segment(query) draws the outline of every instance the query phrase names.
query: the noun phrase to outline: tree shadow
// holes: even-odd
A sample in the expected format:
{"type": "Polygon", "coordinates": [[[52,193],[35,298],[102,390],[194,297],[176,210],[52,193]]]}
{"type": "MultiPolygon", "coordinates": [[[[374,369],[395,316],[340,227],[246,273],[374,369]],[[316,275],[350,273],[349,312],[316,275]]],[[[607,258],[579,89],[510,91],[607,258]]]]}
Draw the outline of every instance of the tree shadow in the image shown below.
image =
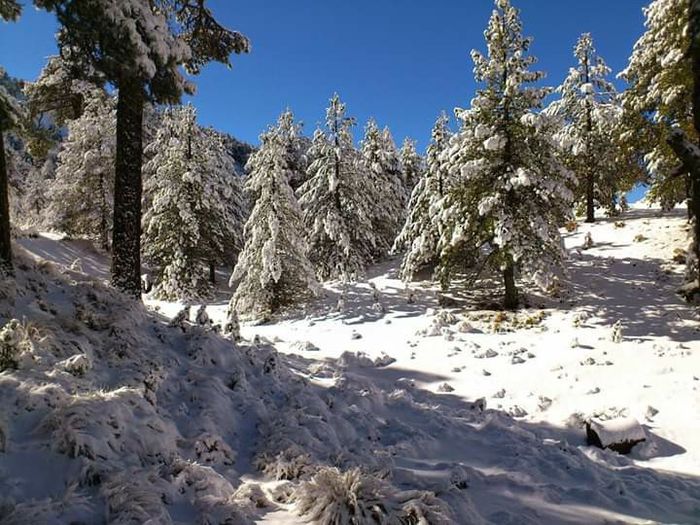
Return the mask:
{"type": "Polygon", "coordinates": [[[699,334],[697,319],[693,311],[675,292],[682,284],[680,275],[665,273],[661,268],[666,261],[655,259],[642,260],[633,258],[617,259],[607,259],[584,252],[569,264],[570,279],[569,287],[576,309],[585,311],[595,318],[592,323],[610,325],[621,320],[625,337],[666,336],[677,342],[697,341],[699,334]]]}

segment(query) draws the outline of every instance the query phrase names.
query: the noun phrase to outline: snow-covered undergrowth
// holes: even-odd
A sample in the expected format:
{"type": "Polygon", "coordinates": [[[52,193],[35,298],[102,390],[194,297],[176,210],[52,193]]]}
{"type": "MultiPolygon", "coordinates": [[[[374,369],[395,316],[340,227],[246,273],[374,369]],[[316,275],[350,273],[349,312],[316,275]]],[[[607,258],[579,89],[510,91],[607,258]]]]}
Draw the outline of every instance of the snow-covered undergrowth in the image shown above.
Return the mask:
{"type": "MultiPolygon", "coordinates": [[[[644,230],[648,237],[677,219],[644,217],[622,229],[608,222],[592,227],[595,248],[574,256],[571,269],[572,287],[587,287],[555,308],[531,309],[515,320],[486,312],[466,314],[458,309],[425,311],[439,301],[429,289],[416,289],[414,304],[406,304],[403,289],[388,289],[391,280],[375,279],[385,311],[375,309],[376,296],[369,286],[351,289],[345,313],[327,314],[325,302],[308,310],[308,316],[265,326],[243,326],[248,341],[236,344],[208,329],[188,324],[185,330],[168,327],[168,319],[122,297],[91,276],[21,253],[15,282],[0,285],[0,321],[20,320],[28,339],[14,367],[0,373],[0,523],[305,523],[503,524],[696,523],[700,520],[700,483],[695,438],[681,432],[693,428],[698,401],[691,374],[697,357],[693,319],[679,319],[689,311],[671,299],[674,276],[651,291],[636,289],[655,263],[646,256],[672,249],[657,239],[637,244],[623,240],[644,230]],[[645,395],[653,397],[657,412],[644,422],[651,441],[642,453],[628,457],[584,446],[579,417],[637,411],[652,404],[645,395]],[[611,342],[612,324],[625,313],[620,343],[611,342]],[[625,245],[627,262],[612,261],[620,252],[615,244],[625,245]],[[662,324],[662,305],[675,305],[662,324]],[[600,272],[600,263],[611,266],[607,277],[600,272]],[[622,271],[629,283],[614,283],[622,271]],[[586,394],[594,382],[600,393],[586,394]],[[642,307],[656,296],[664,299],[642,307]]],[[[217,322],[224,305],[208,308],[217,322]]],[[[583,230],[569,240],[575,244],[582,240],[583,230]]],[[[160,303],[165,314],[178,307],[160,303]]],[[[37,256],[29,239],[21,244],[37,256]]],[[[42,257],[50,254],[43,238],[42,257]]]]}

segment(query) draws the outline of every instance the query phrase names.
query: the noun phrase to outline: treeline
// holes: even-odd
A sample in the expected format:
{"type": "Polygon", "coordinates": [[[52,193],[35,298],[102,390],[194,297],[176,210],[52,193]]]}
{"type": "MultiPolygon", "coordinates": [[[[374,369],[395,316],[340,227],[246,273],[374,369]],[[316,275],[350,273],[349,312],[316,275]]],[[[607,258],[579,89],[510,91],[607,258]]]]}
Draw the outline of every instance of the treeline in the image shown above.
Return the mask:
{"type": "MultiPolygon", "coordinates": [[[[230,143],[218,132],[198,126],[193,107],[173,105],[189,87],[178,66],[194,74],[208,60],[227,61],[230,53],[248,51],[248,40],[219,26],[201,2],[177,11],[157,10],[146,0],[130,0],[131,8],[114,19],[78,9],[79,1],[36,2],[56,13],[63,29],[58,37],[63,56],[50,62],[39,80],[20,91],[0,87],[0,121],[15,153],[23,139],[36,163],[21,178],[21,206],[55,220],[61,230],[94,237],[113,250],[113,284],[136,295],[141,252],[156,272],[156,293],[165,298],[189,299],[210,294],[216,266],[232,266],[233,308],[249,317],[266,317],[283,307],[314,297],[320,280],[359,278],[368,266],[393,253],[402,254],[401,276],[408,281],[424,270],[431,270],[445,288],[458,275],[475,279],[487,272],[501,275],[506,308],[519,306],[518,280],[529,277],[546,290],[555,290],[564,254],[559,230],[579,214],[592,223],[598,209],[612,216],[627,208],[625,196],[636,184],[648,185],[648,198],[668,208],[686,200],[696,239],[700,199],[696,130],[693,119],[692,1],[656,0],[646,9],[646,31],[634,47],[628,68],[618,75],[628,86],[617,92],[611,70],[596,50],[590,33],[579,36],[569,73],[556,90],[545,86],[516,8],[507,0],[497,0],[486,30],[486,50],[471,52],[478,89],[468,108],[456,108],[453,121],[443,113],[437,121],[424,159],[409,138],[398,149],[389,130],[369,120],[357,147],[354,122],[337,94],[330,100],[325,125],[308,138],[288,110],[261,137],[260,147],[247,158],[244,177],[237,176],[230,143]],[[79,21],[112,36],[125,24],[131,39],[98,46],[79,21]],[[141,19],[174,16],[179,24],[156,28],[141,19]],[[148,47],[156,35],[172,47],[148,47]],[[206,27],[189,10],[204,9],[206,27]],[[116,98],[103,88],[107,82],[118,87],[116,98]]],[[[689,281],[697,280],[697,241],[688,257],[689,281]]],[[[1,243],[3,261],[9,262],[9,226],[3,224],[1,243]]],[[[5,20],[16,15],[12,2],[3,4],[5,20]]],[[[12,159],[11,177],[20,170],[21,159],[12,159]]]]}

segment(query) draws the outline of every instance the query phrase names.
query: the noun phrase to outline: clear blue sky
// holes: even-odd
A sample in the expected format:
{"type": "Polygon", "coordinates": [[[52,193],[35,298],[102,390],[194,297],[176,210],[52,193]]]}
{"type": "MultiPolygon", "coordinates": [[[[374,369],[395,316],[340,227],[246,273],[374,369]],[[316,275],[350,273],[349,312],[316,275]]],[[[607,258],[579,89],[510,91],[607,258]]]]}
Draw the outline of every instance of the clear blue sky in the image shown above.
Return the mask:
{"type": "MultiPolygon", "coordinates": [[[[399,143],[406,135],[418,139],[420,149],[426,147],[433,122],[440,111],[468,105],[474,91],[470,49],[484,49],[483,32],[494,3],[490,0],[264,0],[241,2],[233,0],[210,0],[210,6],[224,25],[239,30],[252,39],[252,54],[233,58],[233,71],[216,64],[207,67],[197,80],[198,94],[193,100],[203,124],[213,126],[254,144],[259,134],[287,106],[304,122],[308,135],[322,118],[328,98],[337,90],[348,105],[349,113],[358,119],[357,139],[367,118],[373,115],[381,125],[389,125],[399,143]]],[[[548,73],[547,84],[558,85],[572,63],[572,48],[580,32],[592,32],[598,49],[616,73],[625,66],[633,44],[643,31],[642,8],[649,0],[589,0],[583,3],[564,0],[513,0],[522,12],[526,34],[535,37],[533,52],[540,60],[539,67],[548,73]]],[[[27,79],[36,78],[48,55],[55,53],[55,23],[51,15],[35,11],[30,0],[25,0],[25,11],[20,23],[0,25],[0,62],[11,75],[27,79]]]]}

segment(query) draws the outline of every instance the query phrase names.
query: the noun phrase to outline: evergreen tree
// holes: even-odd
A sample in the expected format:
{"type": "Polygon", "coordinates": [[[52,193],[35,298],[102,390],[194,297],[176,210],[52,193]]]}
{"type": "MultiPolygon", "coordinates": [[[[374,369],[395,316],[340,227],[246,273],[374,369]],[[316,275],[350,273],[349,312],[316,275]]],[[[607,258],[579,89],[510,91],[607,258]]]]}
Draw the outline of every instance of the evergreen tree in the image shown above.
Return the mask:
{"type": "Polygon", "coordinates": [[[407,193],[410,195],[417,184],[423,175],[424,168],[423,164],[423,160],[416,150],[416,142],[406,137],[400,151],[400,156],[402,171],[402,176],[407,193]]]}
{"type": "Polygon", "coordinates": [[[179,103],[183,93],[193,93],[193,86],[184,76],[183,72],[196,75],[207,62],[216,61],[228,64],[231,53],[248,52],[250,43],[242,34],[227,30],[216,21],[204,0],[193,2],[186,0],[96,0],[87,2],[83,0],[33,0],[37,6],[55,13],[60,25],[58,39],[62,54],[80,65],[74,71],[95,71],[118,88],[113,235],[112,282],[119,289],[135,296],[141,294],[140,259],[143,141],[142,132],[144,103],[148,100],[160,103],[179,103]]]}
{"type": "Polygon", "coordinates": [[[308,169],[309,178],[298,190],[310,249],[309,257],[315,268],[318,278],[322,280],[335,278],[352,279],[363,273],[367,265],[373,258],[382,242],[375,231],[373,220],[373,197],[376,192],[369,178],[363,175],[356,150],[354,149],[351,129],[355,120],[345,116],[345,106],[337,94],[331,99],[326,118],[326,131],[316,130],[309,153],[311,163],[308,169]]]}
{"type": "Polygon", "coordinates": [[[189,300],[208,296],[211,292],[211,283],[206,271],[207,266],[240,245],[242,200],[237,178],[233,176],[233,160],[228,156],[220,139],[197,127],[195,109],[189,106],[166,109],[154,141],[145,149],[150,158],[145,167],[147,176],[146,191],[150,205],[144,216],[144,255],[157,267],[158,281],[155,291],[158,296],[167,299],[182,299],[189,300]]]}
{"type": "Polygon", "coordinates": [[[617,180],[618,170],[614,131],[620,114],[615,87],[607,78],[612,72],[603,59],[596,53],[591,35],[586,33],[579,38],[574,50],[577,66],[571,69],[563,84],[556,90],[561,97],[551,104],[547,110],[550,115],[561,119],[562,123],[557,137],[562,145],[564,161],[568,168],[578,177],[577,201],[585,208],[586,222],[595,222],[595,202],[609,210],[614,209],[613,203],[620,186],[617,180]]]}
{"type": "Polygon", "coordinates": [[[504,307],[512,309],[519,305],[516,277],[518,271],[528,271],[543,287],[547,287],[551,271],[560,263],[563,256],[559,227],[569,212],[572,194],[568,187],[572,178],[558,162],[545,117],[537,113],[549,89],[530,86],[544,77],[543,73],[529,70],[537,59],[528,54],[532,39],[523,37],[519,11],[506,0],[497,0],[485,34],[488,48],[487,56],[473,50],[476,80],[483,85],[472,102],[471,109],[456,111],[463,124],[461,132],[455,137],[448,153],[451,171],[458,177],[445,200],[441,214],[440,273],[444,286],[448,283],[453,273],[462,269],[466,259],[475,258],[477,272],[488,265],[501,271],[505,289],[504,307]]]}
{"type": "Polygon", "coordinates": [[[103,249],[109,250],[112,225],[115,145],[116,112],[115,101],[99,90],[95,90],[85,98],[85,106],[80,117],[68,123],[68,135],[59,153],[55,179],[50,186],[49,197],[50,202],[49,211],[50,220],[55,227],[69,234],[97,238],[103,249]]]}
{"type": "Polygon", "coordinates": [[[700,169],[693,159],[700,135],[694,124],[693,114],[695,86],[694,79],[694,46],[691,10],[693,2],[686,0],[655,0],[644,10],[646,31],[635,45],[628,67],[621,75],[629,85],[623,96],[626,126],[622,136],[631,147],[648,152],[644,158],[651,180],[648,197],[669,208],[687,198],[689,216],[693,223],[693,247],[688,262],[692,280],[697,279],[698,266],[696,262],[700,259],[700,169]]]}
{"type": "Polygon", "coordinates": [[[215,284],[215,267],[219,265],[234,266],[243,246],[243,229],[249,211],[243,193],[241,178],[235,166],[236,162],[227,148],[222,134],[210,128],[201,130],[203,134],[201,147],[208,162],[205,167],[207,171],[212,205],[207,218],[207,226],[203,232],[202,254],[209,263],[209,278],[211,284],[215,284]]]}
{"type": "Polygon", "coordinates": [[[228,311],[250,318],[267,318],[283,307],[307,300],[316,294],[317,286],[312,265],[306,255],[308,248],[303,235],[303,223],[301,210],[289,183],[298,167],[294,161],[294,146],[289,134],[294,128],[292,114],[287,111],[280,116],[277,126],[262,135],[260,149],[250,157],[247,167],[249,173],[245,188],[247,193],[256,197],[254,206],[244,230],[245,245],[231,277],[231,286],[238,284],[228,311]]]}
{"type": "Polygon", "coordinates": [[[74,70],[69,61],[60,56],[51,56],[36,81],[27,84],[24,90],[26,94],[28,109],[33,125],[29,134],[29,149],[34,159],[43,161],[62,139],[62,129],[72,120],[81,116],[87,98],[96,96],[96,91],[100,90],[101,80],[97,75],[74,70]],[[80,77],[89,78],[92,76],[94,81],[81,80],[80,77]]]}
{"type": "Polygon", "coordinates": [[[366,196],[371,215],[371,219],[377,234],[377,243],[373,252],[374,259],[379,259],[387,254],[395,238],[404,216],[406,195],[402,171],[398,152],[388,129],[380,130],[374,120],[370,119],[365,128],[365,134],[361,144],[361,163],[358,169],[363,173],[360,175],[368,179],[368,185],[371,192],[366,196]]]}
{"type": "Polygon", "coordinates": [[[677,157],[668,141],[673,129],[682,130],[692,142],[697,142],[690,112],[692,91],[691,61],[687,52],[690,46],[689,27],[689,0],[655,0],[644,10],[646,31],[635,44],[628,66],[620,75],[629,85],[622,95],[624,114],[624,124],[621,139],[628,149],[645,153],[643,159],[650,176],[650,187],[647,197],[667,208],[672,207],[689,197],[690,181],[687,171],[680,166],[677,157]]]}
{"type": "MultiPolygon", "coordinates": [[[[275,140],[282,143],[282,150],[285,157],[284,161],[286,166],[289,177],[289,182],[293,190],[302,185],[306,178],[307,163],[306,154],[307,146],[305,137],[302,136],[302,125],[294,120],[294,115],[290,110],[286,110],[280,115],[275,132],[276,138],[275,140]]],[[[249,173],[260,169],[256,162],[267,162],[266,158],[252,154],[246,165],[246,171],[249,173]]],[[[256,198],[255,194],[250,197],[256,198]]]]}
{"type": "MultiPolygon", "coordinates": [[[[12,272],[12,258],[11,237],[9,187],[8,164],[6,156],[5,133],[17,128],[23,118],[23,110],[18,101],[8,90],[4,85],[0,84],[0,271],[12,272]]],[[[19,8],[15,9],[11,4],[3,5],[0,14],[3,19],[15,19],[19,14],[19,8]]],[[[0,77],[5,75],[4,69],[0,68],[0,77]]]]}
{"type": "Polygon", "coordinates": [[[442,158],[451,137],[448,117],[443,113],[436,122],[432,131],[432,137],[427,153],[427,168],[423,173],[413,190],[408,208],[408,215],[404,225],[394,244],[393,253],[405,251],[400,271],[400,277],[407,281],[411,280],[417,272],[430,265],[435,265],[439,258],[438,243],[440,237],[439,218],[435,212],[439,207],[440,202],[449,188],[446,164],[442,158]]]}

